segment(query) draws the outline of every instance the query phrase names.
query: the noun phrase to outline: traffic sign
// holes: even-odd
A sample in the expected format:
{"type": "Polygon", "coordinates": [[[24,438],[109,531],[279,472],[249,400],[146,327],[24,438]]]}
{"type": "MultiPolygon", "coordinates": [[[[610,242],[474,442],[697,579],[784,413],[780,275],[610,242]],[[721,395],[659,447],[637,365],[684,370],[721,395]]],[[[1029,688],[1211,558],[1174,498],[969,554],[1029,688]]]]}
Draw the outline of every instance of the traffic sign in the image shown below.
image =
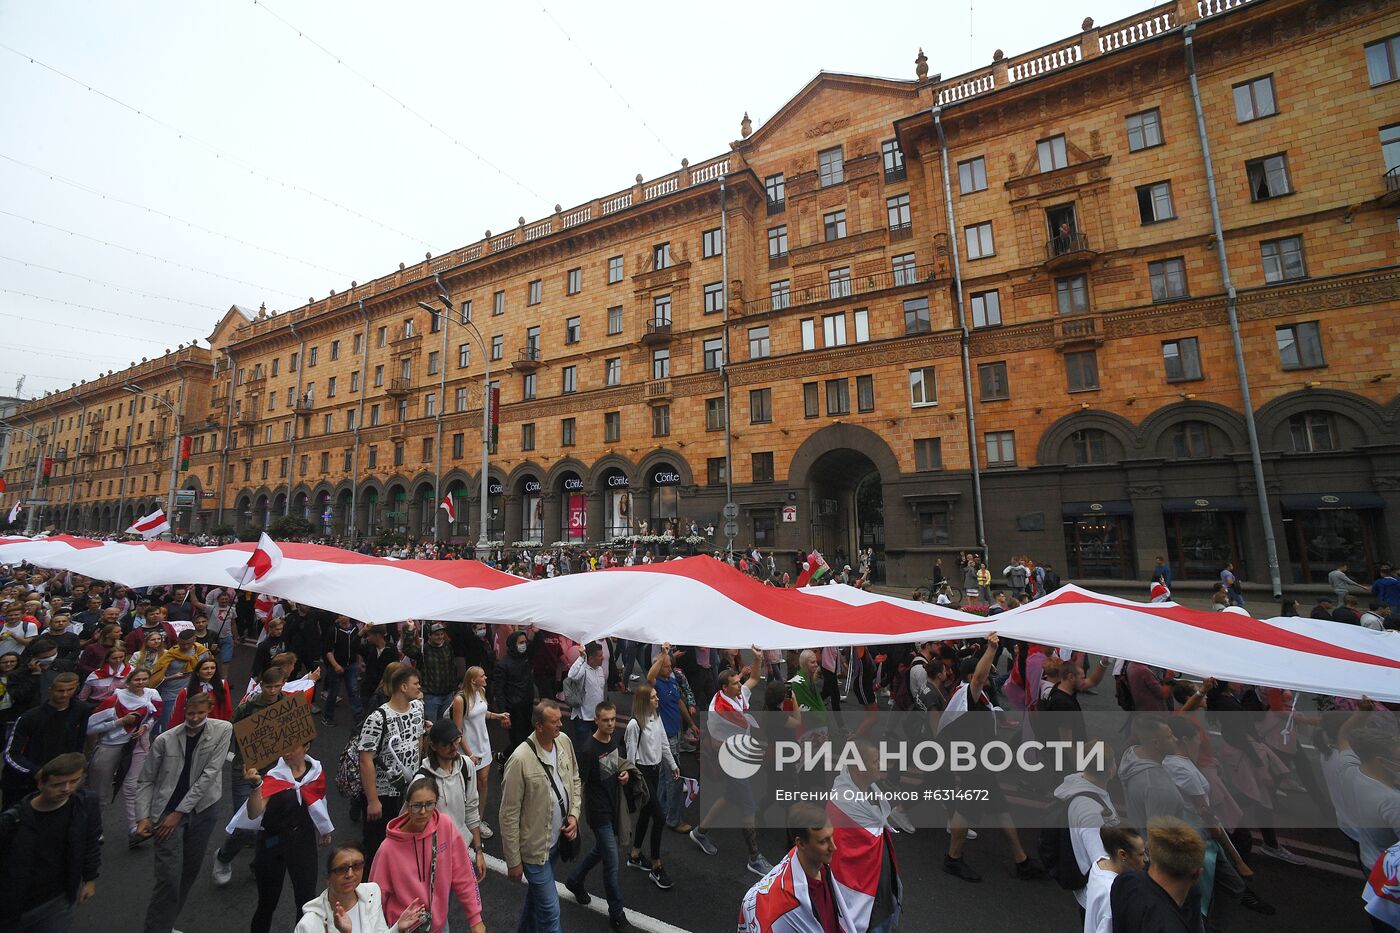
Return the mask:
{"type": "Polygon", "coordinates": [[[24,500],[24,504],[27,506],[31,506],[46,505],[50,503],[50,500],[46,498],[33,498],[24,500]]]}
{"type": "Polygon", "coordinates": [[[723,532],[726,538],[731,539],[737,538],[739,531],[738,523],[734,521],[726,521],[723,527],[723,532]]]}
{"type": "Polygon", "coordinates": [[[736,503],[729,502],[724,505],[722,513],[725,520],[733,521],[739,517],[739,509],[736,503]]]}

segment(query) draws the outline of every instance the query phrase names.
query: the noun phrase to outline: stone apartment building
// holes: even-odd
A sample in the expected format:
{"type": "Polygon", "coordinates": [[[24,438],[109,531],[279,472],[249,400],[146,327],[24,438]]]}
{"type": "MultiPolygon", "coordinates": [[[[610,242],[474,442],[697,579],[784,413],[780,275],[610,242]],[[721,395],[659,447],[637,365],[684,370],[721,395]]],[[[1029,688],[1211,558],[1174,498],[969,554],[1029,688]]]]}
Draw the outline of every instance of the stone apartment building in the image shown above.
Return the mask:
{"type": "Polygon", "coordinates": [[[949,80],[931,72],[921,52],[910,81],[821,72],[756,129],[747,117],[726,154],[505,231],[285,313],[230,311],[211,336],[212,376],[185,486],[197,493],[190,528],[259,526],[290,510],[332,534],[398,533],[478,540],[484,370],[501,395],[487,481],[488,540],[597,542],[628,534],[717,526],[731,484],[741,546],[823,549],[830,559],[872,546],[890,583],[923,582],[935,560],[987,544],[996,572],[1011,554],[1052,561],[1067,580],[1143,579],[1159,554],[1182,580],[1213,580],[1227,561],[1248,581],[1269,581],[1268,536],[1274,537],[1282,584],[1317,583],[1343,557],[1363,576],[1400,552],[1400,402],[1392,372],[1400,295],[1400,8],[1378,0],[1180,0],[1078,34],[949,80]],[[1209,144],[1220,233],[1202,155],[1209,144]],[[435,506],[443,494],[456,496],[456,522],[435,506]],[[1256,441],[1243,413],[1246,374],[1256,441]]]}

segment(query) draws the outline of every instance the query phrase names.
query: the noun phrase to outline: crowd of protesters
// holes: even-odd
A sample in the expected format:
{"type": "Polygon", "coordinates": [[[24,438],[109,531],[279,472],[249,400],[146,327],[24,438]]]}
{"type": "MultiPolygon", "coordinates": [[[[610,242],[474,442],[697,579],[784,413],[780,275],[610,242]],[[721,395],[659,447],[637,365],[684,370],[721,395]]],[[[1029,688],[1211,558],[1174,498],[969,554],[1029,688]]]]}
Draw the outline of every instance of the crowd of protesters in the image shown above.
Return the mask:
{"type": "MultiPolygon", "coordinates": [[[[613,929],[629,930],[622,877],[630,867],[663,892],[676,887],[665,858],[668,845],[692,845],[709,857],[730,849],[759,880],[740,905],[740,930],[883,933],[900,928],[906,896],[894,850],[909,817],[883,802],[827,810],[797,804],[787,815],[789,850],[773,863],[760,851],[752,790],[727,776],[702,812],[689,806],[684,761],[758,725],[749,710],[778,713],[788,735],[851,734],[862,752],[834,781],[860,793],[907,779],[884,773],[870,743],[871,713],[885,707],[918,713],[928,736],[975,739],[998,730],[998,711],[1067,713],[1069,736],[1111,747],[1103,769],[1066,774],[1054,792],[1069,825],[1060,859],[1046,833],[1028,847],[1003,795],[949,810],[943,872],[969,884],[982,880],[970,854],[978,829],[1005,834],[1017,879],[1052,877],[1072,892],[1087,931],[1220,930],[1233,906],[1273,914],[1249,883],[1266,859],[1300,864],[1269,827],[1280,794],[1325,793],[1367,873],[1381,873],[1366,905],[1381,930],[1400,914],[1400,738],[1369,723],[1365,701],[1347,721],[1319,726],[1320,776],[1300,748],[1229,713],[1293,710],[1291,694],[1236,683],[1188,681],[1169,671],[1002,639],[779,652],[607,640],[580,645],[542,629],[424,621],[376,627],[310,607],[230,589],[172,586],[140,591],[56,571],[0,566],[0,722],[4,743],[0,829],[0,928],[63,931],[99,881],[102,809],[122,798],[129,848],[154,850],[146,933],[169,933],[193,908],[186,901],[218,831],[212,881],[229,886],[242,851],[251,848],[256,891],[251,930],[268,931],[289,879],[301,931],[442,931],[454,899],[474,932],[485,929],[480,886],[493,813],[509,877],[523,883],[520,929],[564,929],[556,879],[582,905],[597,867],[613,929]],[[305,703],[329,726],[346,706],[355,731],[344,751],[305,743],[261,770],[242,761],[232,726],[275,703],[305,703]],[[1112,683],[1121,707],[1135,714],[1130,735],[1090,736],[1075,726],[1079,693],[1112,683]],[[229,683],[227,666],[237,642],[254,657],[251,683],[229,683]],[[326,803],[329,792],[349,795],[357,828],[333,826],[326,803]],[[874,889],[850,896],[856,878],[877,879],[874,889]],[[842,720],[843,700],[860,710],[842,720]],[[582,822],[593,842],[582,851],[582,822]]],[[[954,580],[966,604],[992,615],[1054,591],[1061,583],[1052,566],[1017,557],[999,575],[1009,586],[996,593],[981,555],[966,554],[948,576],[939,564],[917,597],[939,602],[954,580]]],[[[765,583],[783,585],[818,576],[832,583],[866,586],[878,571],[869,551],[826,564],[815,552],[787,568],[754,548],[723,557],[765,583]]],[[[531,578],[663,558],[637,547],[570,554],[521,551],[490,556],[531,578]]]]}

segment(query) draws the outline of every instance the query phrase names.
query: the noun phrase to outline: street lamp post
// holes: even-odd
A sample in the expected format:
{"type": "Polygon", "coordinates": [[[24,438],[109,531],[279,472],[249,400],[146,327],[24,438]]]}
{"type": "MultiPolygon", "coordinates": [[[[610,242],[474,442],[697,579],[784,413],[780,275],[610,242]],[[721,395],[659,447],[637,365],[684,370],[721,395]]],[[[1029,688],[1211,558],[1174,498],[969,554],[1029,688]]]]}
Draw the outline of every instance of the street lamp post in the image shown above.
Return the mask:
{"type": "MultiPolygon", "coordinates": [[[[175,497],[178,475],[181,432],[181,419],[179,411],[171,403],[160,396],[146,392],[137,384],[124,386],[125,391],[137,396],[147,397],[165,406],[170,412],[174,422],[174,433],[172,439],[172,448],[171,475],[167,500],[167,518],[171,526],[170,536],[174,537],[175,517],[175,497]]],[[[129,458],[130,429],[128,427],[128,460],[129,458]]]]}

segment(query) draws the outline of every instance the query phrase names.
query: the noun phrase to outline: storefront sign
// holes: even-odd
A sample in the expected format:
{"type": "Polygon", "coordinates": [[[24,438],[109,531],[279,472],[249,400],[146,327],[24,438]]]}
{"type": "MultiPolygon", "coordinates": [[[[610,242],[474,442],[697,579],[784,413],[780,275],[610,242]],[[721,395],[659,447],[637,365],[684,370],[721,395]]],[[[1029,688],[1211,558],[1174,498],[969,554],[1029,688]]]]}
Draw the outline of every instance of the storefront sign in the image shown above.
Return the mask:
{"type": "Polygon", "coordinates": [[[681,482],[681,475],[673,470],[663,468],[654,472],[652,479],[653,486],[678,486],[681,482]]]}
{"type": "Polygon", "coordinates": [[[583,480],[577,477],[570,477],[563,480],[562,488],[567,491],[573,491],[580,490],[584,488],[583,480]]]}
{"type": "Polygon", "coordinates": [[[627,488],[630,484],[628,476],[620,473],[614,473],[607,476],[605,482],[608,487],[616,489],[621,488],[627,488]]]}
{"type": "Polygon", "coordinates": [[[504,490],[503,484],[499,482],[491,482],[488,487],[489,495],[495,496],[503,494],[504,490]]]}
{"type": "Polygon", "coordinates": [[[536,494],[540,492],[541,488],[541,482],[537,480],[526,480],[524,484],[524,492],[527,494],[536,494]]]}

